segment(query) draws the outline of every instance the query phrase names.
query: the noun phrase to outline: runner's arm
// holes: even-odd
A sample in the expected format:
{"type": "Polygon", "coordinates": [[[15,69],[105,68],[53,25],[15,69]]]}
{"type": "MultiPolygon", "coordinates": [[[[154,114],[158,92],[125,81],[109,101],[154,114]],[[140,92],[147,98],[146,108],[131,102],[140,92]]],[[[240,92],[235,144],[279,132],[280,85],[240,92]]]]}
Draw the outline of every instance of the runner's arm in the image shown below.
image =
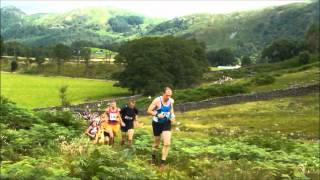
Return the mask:
{"type": "Polygon", "coordinates": [[[156,109],[158,102],[157,98],[156,100],[155,98],[148,108],[147,113],[150,115],[154,116],[158,113],[154,111],[156,109]]]}
{"type": "Polygon", "coordinates": [[[121,115],[118,111],[118,117],[120,121],[120,125],[123,126],[125,126],[125,124],[122,119],[121,116],[121,115]]]}
{"type": "Polygon", "coordinates": [[[175,118],[173,105],[174,103],[174,99],[171,104],[171,107],[170,112],[173,117],[170,119],[172,122],[175,122],[176,119],[175,118]]]}

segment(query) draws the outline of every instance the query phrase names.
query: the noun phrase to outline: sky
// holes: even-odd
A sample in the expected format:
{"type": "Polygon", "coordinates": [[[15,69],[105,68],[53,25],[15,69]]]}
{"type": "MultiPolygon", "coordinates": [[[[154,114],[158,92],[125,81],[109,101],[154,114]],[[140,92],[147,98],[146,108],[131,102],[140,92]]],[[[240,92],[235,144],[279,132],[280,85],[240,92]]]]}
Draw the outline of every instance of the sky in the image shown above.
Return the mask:
{"type": "Polygon", "coordinates": [[[154,17],[168,18],[168,19],[185,15],[199,13],[228,13],[238,11],[260,9],[272,6],[276,6],[298,2],[307,2],[304,0],[238,0],[224,0],[226,1],[218,0],[167,0],[163,1],[145,0],[133,0],[103,1],[104,0],[96,1],[70,1],[58,0],[54,1],[44,0],[35,0],[31,1],[23,0],[16,1],[10,0],[1,0],[1,7],[12,5],[20,9],[28,14],[53,12],[60,13],[83,7],[113,7],[128,10],[149,16],[154,17]]]}

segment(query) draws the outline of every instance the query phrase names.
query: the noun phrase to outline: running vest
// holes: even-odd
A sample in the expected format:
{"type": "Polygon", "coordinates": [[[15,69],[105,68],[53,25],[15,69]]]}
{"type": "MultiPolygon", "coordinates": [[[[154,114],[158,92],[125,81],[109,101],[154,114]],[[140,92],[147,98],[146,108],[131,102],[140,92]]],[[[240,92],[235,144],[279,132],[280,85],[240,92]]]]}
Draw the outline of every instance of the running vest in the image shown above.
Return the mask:
{"type": "Polygon", "coordinates": [[[97,133],[98,129],[98,127],[96,127],[90,126],[89,134],[95,135],[97,133]]]}
{"type": "Polygon", "coordinates": [[[162,98],[161,96],[159,97],[160,101],[160,108],[156,110],[157,112],[157,114],[164,114],[165,116],[165,117],[161,119],[155,116],[153,117],[153,121],[161,123],[164,123],[170,119],[170,112],[172,100],[170,97],[169,101],[169,105],[164,105],[162,102],[162,98]]]}
{"type": "Polygon", "coordinates": [[[117,118],[119,111],[119,109],[117,108],[112,110],[111,108],[108,108],[107,115],[108,113],[109,121],[108,120],[109,124],[116,124],[118,123],[117,118]]]}

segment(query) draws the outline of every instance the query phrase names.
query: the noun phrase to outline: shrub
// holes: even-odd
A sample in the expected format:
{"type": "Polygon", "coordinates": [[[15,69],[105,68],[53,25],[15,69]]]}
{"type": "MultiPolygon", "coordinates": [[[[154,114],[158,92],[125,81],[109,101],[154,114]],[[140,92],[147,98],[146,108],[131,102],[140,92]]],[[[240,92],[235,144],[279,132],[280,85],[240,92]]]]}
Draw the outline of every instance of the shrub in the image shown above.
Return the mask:
{"type": "Polygon", "coordinates": [[[16,60],[13,60],[11,63],[11,72],[13,72],[17,70],[18,66],[18,64],[16,60]]]}
{"type": "Polygon", "coordinates": [[[77,121],[74,117],[72,113],[68,111],[61,111],[63,112],[58,111],[56,112],[41,112],[37,113],[38,117],[44,121],[48,123],[56,123],[63,126],[77,130],[84,126],[85,122],[83,121],[77,121]]]}
{"type": "Polygon", "coordinates": [[[62,106],[70,106],[70,103],[66,96],[66,91],[67,93],[68,86],[66,85],[67,86],[62,86],[59,91],[60,93],[60,97],[62,106]]]}
{"type": "Polygon", "coordinates": [[[266,85],[271,84],[275,82],[275,78],[271,75],[265,74],[260,74],[258,75],[251,81],[257,85],[266,85]]]}
{"type": "Polygon", "coordinates": [[[187,89],[183,90],[179,90],[174,93],[174,98],[176,98],[179,102],[180,103],[193,101],[197,101],[207,99],[214,97],[225,96],[239,94],[248,92],[247,88],[243,85],[242,84],[230,85],[226,84],[224,85],[213,85],[209,87],[201,88],[187,89]]]}
{"type": "Polygon", "coordinates": [[[35,123],[39,123],[41,120],[32,114],[32,113],[25,109],[17,107],[15,104],[3,96],[1,96],[0,111],[0,115],[1,123],[2,123],[6,124],[9,128],[16,129],[28,129],[35,123]]]}
{"type": "Polygon", "coordinates": [[[310,56],[308,52],[306,51],[302,51],[304,52],[300,52],[299,57],[299,63],[303,65],[308,64],[310,59],[310,56]]]}

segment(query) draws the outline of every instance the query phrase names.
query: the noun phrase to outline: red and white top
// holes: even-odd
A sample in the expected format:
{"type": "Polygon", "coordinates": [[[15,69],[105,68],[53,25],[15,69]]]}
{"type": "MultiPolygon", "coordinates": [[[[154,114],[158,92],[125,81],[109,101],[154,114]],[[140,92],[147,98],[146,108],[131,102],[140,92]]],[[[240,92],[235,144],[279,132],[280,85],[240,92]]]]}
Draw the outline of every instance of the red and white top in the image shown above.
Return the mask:
{"type": "Polygon", "coordinates": [[[119,108],[110,108],[110,107],[106,109],[106,112],[108,116],[109,122],[108,120],[109,124],[118,124],[119,122],[118,123],[118,118],[120,110],[119,108]]]}

